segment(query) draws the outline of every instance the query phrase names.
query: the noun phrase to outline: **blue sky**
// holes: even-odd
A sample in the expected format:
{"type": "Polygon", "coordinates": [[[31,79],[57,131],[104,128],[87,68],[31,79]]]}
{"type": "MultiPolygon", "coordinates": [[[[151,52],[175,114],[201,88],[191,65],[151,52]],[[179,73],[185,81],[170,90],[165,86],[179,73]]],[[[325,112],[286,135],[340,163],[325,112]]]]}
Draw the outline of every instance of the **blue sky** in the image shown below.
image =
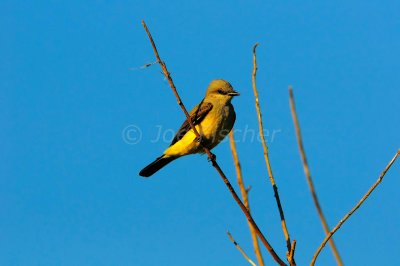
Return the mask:
{"type": "MultiPolygon", "coordinates": [[[[157,64],[144,70],[137,68],[156,59],[140,22],[145,19],[183,99],[189,109],[200,101],[209,82],[217,77],[229,80],[241,96],[232,100],[237,112],[236,131],[241,140],[237,144],[246,185],[251,185],[250,200],[255,219],[280,256],[284,258],[285,246],[271,186],[268,181],[260,143],[242,132],[257,132],[257,122],[251,85],[252,47],[258,41],[258,85],[272,164],[292,238],[297,240],[296,258],[299,265],[307,265],[324,236],[302,170],[289,109],[287,86],[293,85],[307,154],[315,184],[330,225],[336,224],[372,184],[399,147],[400,53],[400,2],[394,1],[183,1],[5,1],[0,4],[1,61],[0,84],[1,159],[0,164],[0,265],[247,265],[225,234],[228,229],[254,260],[246,220],[219,177],[203,155],[193,155],[176,161],[149,179],[138,177],[139,170],[161,154],[184,117],[157,64]],[[166,137],[154,141],[160,129],[166,137]]],[[[392,168],[381,185],[361,208],[334,237],[346,265],[386,265],[399,263],[400,236],[399,185],[400,166],[397,162],[392,168]]],[[[223,169],[236,188],[236,178],[227,141],[214,150],[223,169]]],[[[327,247],[320,256],[317,265],[336,265],[330,251],[327,247]]],[[[268,252],[263,252],[267,266],[273,264],[268,252]]]]}

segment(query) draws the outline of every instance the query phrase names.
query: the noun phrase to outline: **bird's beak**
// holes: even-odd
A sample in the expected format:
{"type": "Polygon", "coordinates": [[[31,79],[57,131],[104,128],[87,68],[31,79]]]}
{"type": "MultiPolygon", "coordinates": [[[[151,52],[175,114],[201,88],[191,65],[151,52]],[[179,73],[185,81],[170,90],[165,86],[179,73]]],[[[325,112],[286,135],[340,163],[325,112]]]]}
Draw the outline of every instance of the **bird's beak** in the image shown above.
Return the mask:
{"type": "Polygon", "coordinates": [[[232,91],[234,92],[229,92],[228,95],[231,96],[238,96],[241,94],[236,91],[232,91]]]}

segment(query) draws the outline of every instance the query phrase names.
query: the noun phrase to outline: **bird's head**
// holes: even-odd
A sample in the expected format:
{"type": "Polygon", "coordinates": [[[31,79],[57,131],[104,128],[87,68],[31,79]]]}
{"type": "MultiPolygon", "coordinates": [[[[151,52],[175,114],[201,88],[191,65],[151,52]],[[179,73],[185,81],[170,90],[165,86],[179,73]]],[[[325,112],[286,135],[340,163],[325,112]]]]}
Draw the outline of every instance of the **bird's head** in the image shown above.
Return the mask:
{"type": "Polygon", "coordinates": [[[235,96],[239,96],[240,94],[234,90],[230,83],[224,80],[220,79],[218,80],[213,80],[210,84],[207,90],[206,94],[206,98],[210,99],[214,99],[224,101],[229,101],[235,96]]]}

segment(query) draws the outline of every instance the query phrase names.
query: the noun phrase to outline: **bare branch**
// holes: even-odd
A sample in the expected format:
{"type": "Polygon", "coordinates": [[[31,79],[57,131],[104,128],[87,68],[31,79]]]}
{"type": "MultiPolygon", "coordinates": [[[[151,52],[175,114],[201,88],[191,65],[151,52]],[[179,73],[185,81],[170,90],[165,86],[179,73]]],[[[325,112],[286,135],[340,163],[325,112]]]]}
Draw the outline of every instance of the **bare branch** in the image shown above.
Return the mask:
{"type": "Polygon", "coordinates": [[[293,260],[296,246],[296,240],[293,240],[292,244],[291,245],[291,249],[287,254],[287,258],[291,266],[296,264],[295,263],[293,260]]]}
{"type": "Polygon", "coordinates": [[[231,235],[229,231],[227,233],[229,238],[232,242],[245,258],[251,265],[256,266],[257,266],[248,256],[240,246],[234,239],[232,235],[231,235]]]}
{"type": "MultiPolygon", "coordinates": [[[[235,143],[233,129],[229,134],[230,145],[233,158],[237,176],[237,180],[241,193],[244,205],[249,211],[250,213],[250,208],[248,198],[248,192],[246,188],[245,187],[243,180],[241,166],[239,160],[235,143]]],[[[255,253],[259,264],[260,266],[264,266],[264,263],[260,249],[256,233],[251,223],[248,223],[255,253]]]]}
{"type": "Polygon", "coordinates": [[[400,154],[400,148],[397,152],[382,172],[377,180],[356,205],[346,214],[325,238],[318,248],[314,255],[310,264],[310,266],[314,266],[316,260],[321,251],[329,240],[348,218],[357,210],[370,195],[379,184],[380,184],[384,177],[386,173],[390,168],[400,154]]]}
{"type": "MultiPolygon", "coordinates": [[[[279,257],[274,250],[260,230],[249,212],[240,199],[229,181],[218,164],[215,158],[217,158],[210,151],[207,147],[202,146],[213,166],[217,171],[220,175],[233,197],[243,212],[248,220],[253,226],[256,231],[262,242],[276,262],[280,265],[286,265],[279,257]]],[[[191,120],[188,112],[183,104],[168,70],[165,63],[161,59],[159,55],[153,39],[149,30],[145,22],[142,19],[142,24],[148,36],[154,51],[157,60],[161,67],[164,74],[167,79],[170,86],[176,98],[179,105],[185,114],[188,122],[197,138],[201,138],[198,132],[194,126],[191,120]]]]}
{"type": "MultiPolygon", "coordinates": [[[[323,213],[322,208],[319,202],[311,175],[309,168],[308,163],[305,152],[302,139],[301,131],[296,111],[294,98],[293,91],[291,87],[289,87],[290,105],[291,112],[296,134],[297,141],[303,165],[304,171],[307,181],[311,194],[324,230],[326,235],[328,235],[330,231],[327,221],[323,213]]],[[[341,266],[343,265],[343,263],[334,242],[332,237],[329,242],[330,245],[335,258],[338,265],[341,266]]]]}
{"type": "MultiPolygon", "coordinates": [[[[291,245],[290,236],[287,227],[285,218],[279,195],[277,186],[273,175],[268,153],[268,149],[263,131],[262,113],[261,112],[259,102],[258,92],[256,84],[257,65],[256,54],[256,48],[260,44],[256,43],[253,48],[253,65],[252,80],[253,90],[255,98],[255,104],[257,112],[258,118],[259,127],[260,135],[262,142],[264,153],[264,157],[267,167],[270,181],[274,191],[274,194],[278,208],[281,220],[282,229],[286,240],[286,245],[289,253],[291,249],[291,245]]],[[[293,260],[294,262],[294,257],[293,260]]]]}

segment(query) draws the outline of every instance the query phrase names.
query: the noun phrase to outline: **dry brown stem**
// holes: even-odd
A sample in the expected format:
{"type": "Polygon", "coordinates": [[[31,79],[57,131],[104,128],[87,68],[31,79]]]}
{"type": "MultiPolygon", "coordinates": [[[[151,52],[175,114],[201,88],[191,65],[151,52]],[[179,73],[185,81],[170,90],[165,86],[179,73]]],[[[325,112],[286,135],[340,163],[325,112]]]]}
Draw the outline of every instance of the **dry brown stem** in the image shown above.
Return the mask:
{"type": "Polygon", "coordinates": [[[293,240],[292,244],[291,245],[291,249],[287,254],[287,258],[289,262],[290,266],[296,265],[295,264],[294,260],[294,256],[296,245],[296,240],[293,240]]]}
{"type": "MultiPolygon", "coordinates": [[[[253,226],[257,234],[260,238],[262,242],[276,262],[280,265],[285,265],[285,264],[276,253],[265,237],[260,230],[252,217],[250,213],[244,205],[237,194],[226,176],[218,164],[215,155],[213,155],[207,147],[202,146],[213,166],[217,171],[220,175],[233,197],[243,212],[248,220],[253,226]]],[[[148,36],[150,41],[157,60],[160,65],[162,69],[163,73],[167,79],[170,86],[176,98],[179,105],[185,114],[187,120],[196,136],[196,137],[200,139],[200,136],[193,124],[191,120],[188,112],[181,100],[173,81],[167,68],[165,62],[162,61],[160,57],[153,39],[149,30],[145,22],[142,19],[142,24],[148,36]]]]}
{"type": "MultiPolygon", "coordinates": [[[[290,105],[291,112],[296,134],[297,141],[300,153],[304,171],[310,191],[320,219],[324,230],[326,235],[328,235],[330,231],[327,221],[325,217],[321,206],[319,202],[311,175],[309,168],[307,159],[304,148],[301,131],[296,111],[294,98],[293,91],[291,87],[289,87],[290,105]]],[[[334,242],[333,237],[329,241],[332,251],[338,265],[342,266],[343,264],[341,258],[334,242]]]]}
{"type": "MultiPolygon", "coordinates": [[[[237,178],[238,185],[240,189],[244,205],[249,211],[250,213],[250,208],[248,198],[248,192],[244,185],[241,167],[234,139],[234,136],[233,129],[229,134],[230,145],[234,162],[237,178]]],[[[249,227],[253,245],[254,251],[256,255],[258,262],[259,266],[264,266],[264,262],[262,256],[259,246],[257,235],[252,225],[248,222],[249,227]]]]}
{"type": "MultiPolygon", "coordinates": [[[[263,127],[262,114],[260,109],[258,92],[256,82],[257,67],[256,52],[256,48],[260,44],[256,43],[253,48],[253,65],[252,80],[253,90],[255,97],[255,104],[257,112],[258,118],[259,127],[260,135],[264,152],[264,157],[267,167],[270,181],[272,185],[281,220],[282,229],[286,240],[286,245],[289,253],[291,249],[291,243],[290,236],[288,231],[284,214],[279,195],[278,190],[272,170],[269,158],[268,149],[263,131],[263,127]]],[[[294,263],[294,257],[293,261],[294,263]]]]}
{"type": "Polygon", "coordinates": [[[248,256],[240,246],[234,239],[232,235],[231,235],[229,231],[227,233],[229,238],[235,246],[241,253],[250,264],[254,266],[257,266],[248,256]]]}
{"type": "Polygon", "coordinates": [[[357,210],[370,195],[379,184],[380,184],[384,177],[386,173],[390,168],[400,154],[400,148],[397,152],[382,172],[377,180],[370,188],[357,204],[349,211],[329,233],[325,238],[318,248],[314,255],[310,264],[310,266],[314,266],[316,260],[321,251],[333,235],[352,214],[357,210]]]}

